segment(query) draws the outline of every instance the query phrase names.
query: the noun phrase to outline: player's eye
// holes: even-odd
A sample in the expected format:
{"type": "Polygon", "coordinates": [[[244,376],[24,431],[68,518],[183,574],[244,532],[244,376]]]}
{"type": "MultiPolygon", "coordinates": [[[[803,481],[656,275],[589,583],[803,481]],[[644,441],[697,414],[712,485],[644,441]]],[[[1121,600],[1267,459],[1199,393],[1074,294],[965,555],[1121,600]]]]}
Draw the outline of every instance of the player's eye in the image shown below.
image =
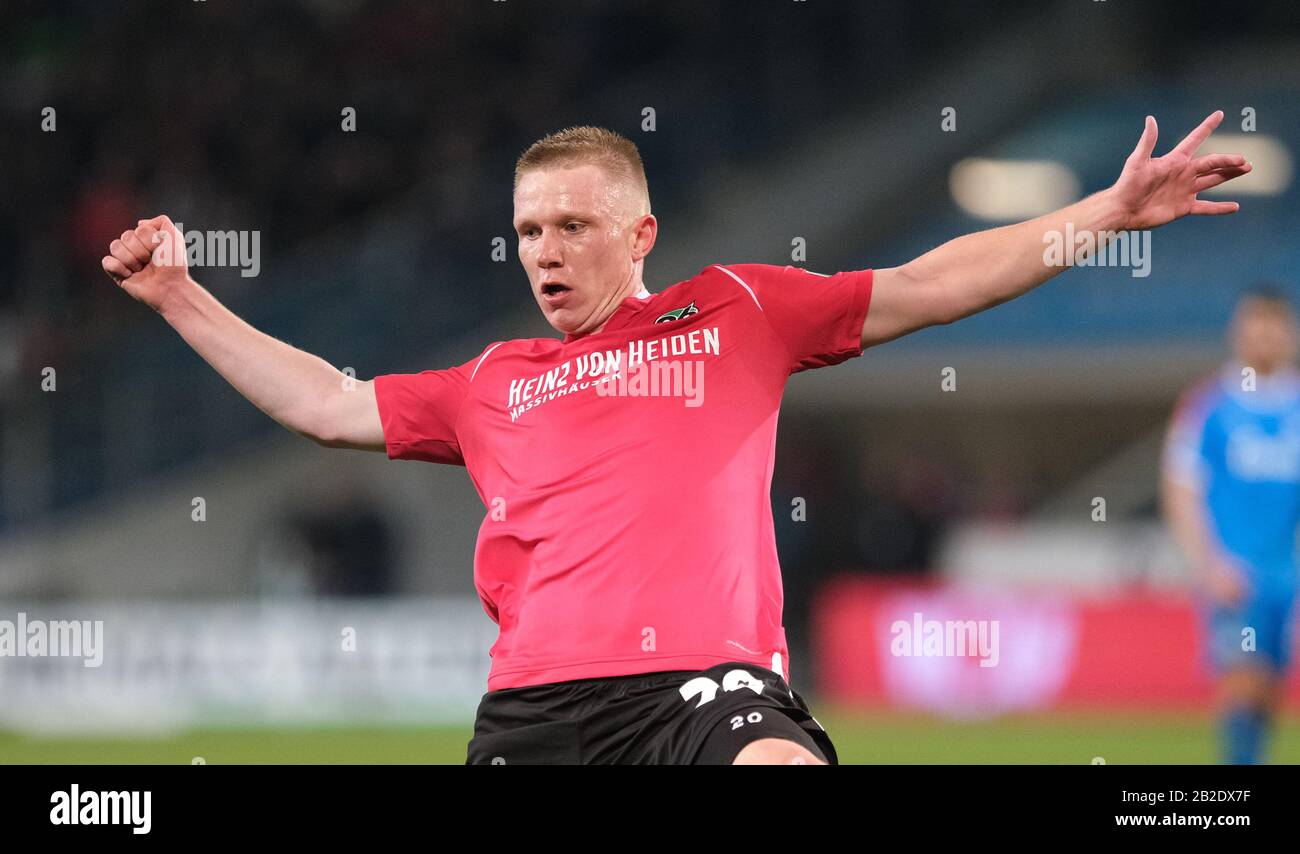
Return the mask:
{"type": "Polygon", "coordinates": [[[565,229],[571,233],[575,233],[583,228],[583,224],[579,222],[570,222],[565,225],[565,229]]]}

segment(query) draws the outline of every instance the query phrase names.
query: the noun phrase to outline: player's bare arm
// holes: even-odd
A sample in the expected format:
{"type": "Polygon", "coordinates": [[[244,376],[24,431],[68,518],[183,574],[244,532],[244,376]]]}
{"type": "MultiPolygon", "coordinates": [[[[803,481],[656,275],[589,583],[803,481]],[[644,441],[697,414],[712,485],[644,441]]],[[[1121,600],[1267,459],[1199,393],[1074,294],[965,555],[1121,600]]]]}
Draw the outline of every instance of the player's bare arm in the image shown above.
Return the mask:
{"type": "Polygon", "coordinates": [[[1158,227],[1187,215],[1223,215],[1238,211],[1238,202],[1198,200],[1197,194],[1251,171],[1251,164],[1237,154],[1212,154],[1196,157],[1196,152],[1222,120],[1223,112],[1215,111],[1165,156],[1152,157],[1158,134],[1155,118],[1147,116],[1145,129],[1115,184],[1074,204],[1035,219],[956,238],[902,266],[874,271],[871,307],[863,326],[863,348],[888,341],[927,326],[951,323],[1020,296],[1061,272],[1065,266],[1049,264],[1044,254],[1044,234],[1065,232],[1068,223],[1076,233],[1092,232],[1103,246],[1106,235],[1158,227]]]}
{"type": "Polygon", "coordinates": [[[324,446],[384,451],[383,434],[372,382],[352,379],[320,358],[297,349],[253,328],[226,308],[188,274],[183,238],[168,216],[144,220],[112,242],[101,263],[104,270],[128,294],[157,311],[193,349],[246,398],[281,425],[324,446]]]}
{"type": "Polygon", "coordinates": [[[1241,600],[1247,592],[1245,579],[1242,573],[1220,549],[1216,548],[1204,507],[1204,499],[1199,490],[1166,474],[1161,478],[1161,511],[1178,546],[1185,556],[1195,575],[1195,583],[1213,599],[1225,605],[1232,605],[1241,600]]]}

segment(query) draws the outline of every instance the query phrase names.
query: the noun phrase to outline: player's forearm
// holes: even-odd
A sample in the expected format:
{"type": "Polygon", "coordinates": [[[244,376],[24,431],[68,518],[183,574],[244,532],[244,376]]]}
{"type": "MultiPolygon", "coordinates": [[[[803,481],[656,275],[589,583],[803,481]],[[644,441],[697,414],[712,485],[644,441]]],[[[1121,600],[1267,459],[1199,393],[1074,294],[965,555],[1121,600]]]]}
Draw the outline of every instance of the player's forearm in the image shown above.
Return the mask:
{"type": "Polygon", "coordinates": [[[318,441],[328,432],[325,422],[331,397],[345,391],[346,376],[322,359],[293,347],[259,331],[238,317],[191,278],[184,285],[173,290],[159,312],[194,350],[249,401],[286,428],[318,441]]]}
{"type": "Polygon", "coordinates": [[[932,290],[942,295],[937,308],[943,314],[935,322],[952,322],[1023,295],[1062,271],[1066,265],[1047,253],[1049,235],[1066,235],[1068,225],[1075,236],[1087,232],[1100,236],[1122,230],[1123,217],[1109,189],[1036,219],[966,235],[952,240],[904,265],[909,280],[931,282],[932,290]]]}
{"type": "Polygon", "coordinates": [[[1216,552],[1202,505],[1201,497],[1192,489],[1166,476],[1162,478],[1161,491],[1161,509],[1175,541],[1197,577],[1202,579],[1206,571],[1216,556],[1216,552]]]}

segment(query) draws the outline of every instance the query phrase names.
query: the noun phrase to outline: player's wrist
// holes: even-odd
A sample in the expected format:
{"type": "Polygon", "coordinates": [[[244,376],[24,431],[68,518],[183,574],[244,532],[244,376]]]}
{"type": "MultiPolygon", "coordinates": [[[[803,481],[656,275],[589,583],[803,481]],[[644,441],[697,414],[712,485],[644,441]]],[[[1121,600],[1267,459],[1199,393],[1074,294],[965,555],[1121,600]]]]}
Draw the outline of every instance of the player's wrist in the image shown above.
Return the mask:
{"type": "Polygon", "coordinates": [[[1135,213],[1126,206],[1116,186],[1112,185],[1088,198],[1094,208],[1093,219],[1096,224],[1096,231],[1127,231],[1135,213]]]}
{"type": "Polygon", "coordinates": [[[170,324],[174,326],[184,315],[195,307],[195,298],[201,290],[201,286],[187,274],[179,281],[166,288],[155,310],[170,324]]]}

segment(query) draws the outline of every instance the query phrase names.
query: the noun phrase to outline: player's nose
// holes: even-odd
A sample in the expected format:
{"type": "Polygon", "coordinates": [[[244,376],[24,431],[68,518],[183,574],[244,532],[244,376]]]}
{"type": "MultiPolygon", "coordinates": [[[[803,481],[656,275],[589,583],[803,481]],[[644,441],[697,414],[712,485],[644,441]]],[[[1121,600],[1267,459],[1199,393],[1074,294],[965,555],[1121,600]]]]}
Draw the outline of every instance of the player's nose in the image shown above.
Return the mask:
{"type": "Polygon", "coordinates": [[[562,244],[558,236],[553,231],[545,230],[539,240],[537,259],[539,265],[545,268],[556,266],[562,263],[562,244]]]}

